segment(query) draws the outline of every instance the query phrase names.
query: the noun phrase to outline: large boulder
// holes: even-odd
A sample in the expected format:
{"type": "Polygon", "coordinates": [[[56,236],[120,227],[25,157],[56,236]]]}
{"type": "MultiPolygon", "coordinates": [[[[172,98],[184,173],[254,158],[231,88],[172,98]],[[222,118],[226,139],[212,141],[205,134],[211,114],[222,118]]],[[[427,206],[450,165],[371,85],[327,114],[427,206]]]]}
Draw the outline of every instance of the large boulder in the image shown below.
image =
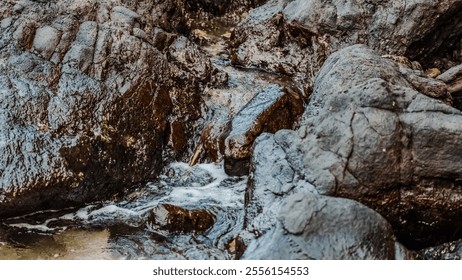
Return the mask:
{"type": "Polygon", "coordinates": [[[435,88],[429,92],[418,92],[411,81],[417,76],[429,85],[437,85],[437,89],[445,91],[444,86],[424,77],[421,72],[408,69],[392,60],[379,56],[364,45],[357,45],[340,50],[330,56],[316,78],[314,91],[304,114],[298,131],[280,131],[275,134],[258,138],[253,157],[251,180],[246,194],[247,208],[247,232],[260,231],[267,227],[264,217],[277,216],[278,210],[273,215],[266,205],[289,195],[298,185],[312,184],[320,194],[350,198],[360,202],[377,211],[391,223],[399,240],[410,248],[420,248],[457,238],[461,223],[462,207],[460,182],[462,171],[462,152],[459,143],[459,136],[462,130],[462,112],[436,99],[432,98],[435,88]]]}
{"type": "MultiPolygon", "coordinates": [[[[407,258],[411,255],[396,241],[389,223],[377,213],[371,209],[355,201],[342,198],[336,198],[320,195],[316,191],[313,186],[307,184],[297,186],[284,194],[284,199],[273,198],[263,207],[261,215],[265,217],[267,224],[270,220],[273,224],[270,229],[254,228],[259,238],[250,238],[247,243],[246,249],[242,256],[243,259],[357,259],[396,259],[407,258]]],[[[258,225],[257,221],[250,227],[258,225]]],[[[258,221],[262,222],[262,217],[259,217],[258,221]]],[[[262,184],[257,187],[263,188],[262,184]]]]}
{"type": "Polygon", "coordinates": [[[148,1],[122,6],[119,1],[5,1],[1,3],[0,72],[0,216],[12,215],[41,208],[60,208],[109,197],[118,191],[132,185],[154,179],[163,166],[162,153],[172,159],[182,159],[185,152],[192,147],[195,122],[201,115],[201,90],[211,81],[221,83],[213,78],[217,71],[201,51],[185,37],[162,30],[162,18],[152,17],[157,12],[161,13],[170,0],[159,7],[148,1]]]}

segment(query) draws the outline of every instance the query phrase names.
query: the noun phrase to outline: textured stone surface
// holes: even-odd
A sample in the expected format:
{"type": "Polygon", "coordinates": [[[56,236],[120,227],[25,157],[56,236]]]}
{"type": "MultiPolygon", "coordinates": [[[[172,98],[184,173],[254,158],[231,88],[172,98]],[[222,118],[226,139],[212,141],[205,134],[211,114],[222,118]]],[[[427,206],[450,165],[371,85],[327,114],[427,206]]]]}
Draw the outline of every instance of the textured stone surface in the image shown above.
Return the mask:
{"type": "Polygon", "coordinates": [[[424,249],[418,252],[420,258],[424,259],[437,260],[462,260],[462,240],[457,240],[459,241],[455,241],[443,244],[433,247],[424,249]]]}
{"type": "Polygon", "coordinates": [[[230,124],[229,133],[225,140],[225,170],[228,174],[233,175],[240,176],[248,174],[250,158],[254,141],[261,133],[266,132],[273,133],[281,129],[287,129],[294,128],[303,112],[303,100],[302,95],[290,88],[282,88],[276,85],[271,85],[256,95],[245,107],[234,116],[230,124]]]}
{"type": "Polygon", "coordinates": [[[461,203],[462,194],[460,190],[460,148],[458,144],[462,120],[460,111],[416,91],[407,78],[400,64],[376,55],[364,46],[358,45],[341,50],[330,57],[317,76],[314,91],[301,122],[299,131],[279,131],[273,136],[267,135],[258,139],[253,158],[253,181],[248,188],[247,197],[250,207],[247,211],[249,222],[259,215],[262,206],[272,193],[279,195],[289,192],[300,181],[312,184],[321,194],[348,197],[361,202],[382,214],[392,225],[400,240],[408,246],[417,248],[452,238],[460,227],[461,203]]]}
{"type": "MultiPolygon", "coordinates": [[[[247,259],[375,259],[395,259],[400,244],[396,244],[391,226],[379,214],[359,203],[348,199],[327,197],[317,194],[314,188],[310,190],[306,185],[290,192],[282,199],[273,198],[272,202],[266,204],[263,209],[262,215],[266,215],[265,211],[267,207],[277,209],[274,224],[268,231],[258,232],[259,237],[250,241],[242,258],[247,259]]],[[[264,185],[258,185],[257,188],[264,188],[264,185]]]]}
{"type": "Polygon", "coordinates": [[[151,14],[164,11],[165,6],[155,6],[151,1],[139,1],[124,6],[118,1],[10,1],[2,2],[0,53],[0,91],[2,96],[0,118],[0,216],[41,208],[58,208],[104,198],[134,184],[154,179],[163,165],[162,154],[168,154],[170,159],[180,159],[191,146],[195,122],[201,115],[201,91],[217,72],[208,59],[185,37],[163,31],[161,22],[151,14]]]}
{"type": "Polygon", "coordinates": [[[233,63],[247,67],[254,67],[295,77],[309,85],[329,54],[344,47],[355,44],[366,44],[383,54],[405,55],[422,63],[426,68],[437,67],[446,68],[462,61],[462,57],[458,54],[460,41],[460,26],[462,22],[459,15],[462,11],[462,0],[442,1],[421,0],[417,1],[359,1],[355,0],[339,1],[271,0],[250,13],[248,18],[240,23],[233,33],[231,40],[233,63]]]}
{"type": "Polygon", "coordinates": [[[245,13],[248,9],[256,6],[266,1],[264,0],[202,0],[192,1],[170,0],[155,0],[146,2],[155,7],[151,13],[154,18],[158,18],[159,26],[166,31],[178,33],[185,35],[190,33],[195,28],[201,28],[209,24],[217,18],[223,17],[224,22],[237,23],[240,19],[240,14],[245,13]]]}
{"type": "Polygon", "coordinates": [[[152,229],[167,230],[171,232],[194,233],[199,234],[204,232],[214,225],[216,218],[211,212],[203,209],[185,209],[181,207],[169,204],[162,204],[153,209],[150,214],[148,220],[152,229]]]}
{"type": "Polygon", "coordinates": [[[0,3],[0,218],[43,209],[58,209],[7,219],[0,225],[0,242],[31,241],[42,237],[33,231],[49,233],[69,227],[109,227],[109,242],[123,258],[414,259],[414,253],[405,248],[418,249],[418,258],[459,258],[459,241],[444,243],[461,238],[462,0],[381,1],[347,0],[6,0],[0,3]],[[247,175],[251,159],[244,206],[241,206],[247,177],[228,177],[219,165],[189,163],[221,161],[229,175],[247,175]],[[74,213],[62,214],[75,206],[91,201],[106,201],[88,205],[74,213]],[[181,161],[163,169],[166,162],[181,161]]]}
{"type": "Polygon", "coordinates": [[[461,111],[462,107],[462,64],[453,67],[449,69],[443,73],[437,76],[437,79],[445,82],[448,86],[448,92],[450,93],[453,100],[453,106],[461,111]]]}

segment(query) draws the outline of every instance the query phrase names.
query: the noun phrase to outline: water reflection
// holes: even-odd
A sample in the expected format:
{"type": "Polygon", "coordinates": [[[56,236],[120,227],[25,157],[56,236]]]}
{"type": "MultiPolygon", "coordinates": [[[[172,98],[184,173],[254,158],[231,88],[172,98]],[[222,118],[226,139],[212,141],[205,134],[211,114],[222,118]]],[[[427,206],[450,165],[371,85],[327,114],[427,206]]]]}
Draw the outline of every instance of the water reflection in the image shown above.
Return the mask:
{"type": "Polygon", "coordinates": [[[0,243],[0,260],[64,260],[91,260],[95,259],[102,260],[108,260],[117,258],[108,248],[109,230],[68,230],[63,232],[54,234],[42,234],[30,232],[19,232],[14,236],[10,236],[12,242],[17,244],[8,243],[4,242],[0,243]]]}

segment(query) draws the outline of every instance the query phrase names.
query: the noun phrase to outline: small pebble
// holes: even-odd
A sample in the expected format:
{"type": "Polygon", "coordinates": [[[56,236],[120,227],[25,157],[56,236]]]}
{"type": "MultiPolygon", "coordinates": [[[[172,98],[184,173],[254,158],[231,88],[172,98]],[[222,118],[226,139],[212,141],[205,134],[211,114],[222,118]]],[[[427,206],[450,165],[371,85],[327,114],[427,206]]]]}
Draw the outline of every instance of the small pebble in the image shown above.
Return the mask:
{"type": "Polygon", "coordinates": [[[429,68],[431,69],[427,69],[425,72],[426,75],[431,78],[435,78],[441,74],[441,71],[437,68],[429,68]]]}

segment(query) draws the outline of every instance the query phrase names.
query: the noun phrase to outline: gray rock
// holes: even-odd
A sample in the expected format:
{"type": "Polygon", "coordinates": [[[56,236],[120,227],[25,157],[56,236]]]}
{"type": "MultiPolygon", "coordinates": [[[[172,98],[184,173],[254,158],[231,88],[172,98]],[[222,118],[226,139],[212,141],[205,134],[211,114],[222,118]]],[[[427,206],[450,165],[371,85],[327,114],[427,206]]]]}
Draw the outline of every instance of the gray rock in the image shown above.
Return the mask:
{"type": "MultiPolygon", "coordinates": [[[[102,1],[89,0],[35,1],[2,1],[0,14],[0,218],[42,209],[57,209],[105,199],[147,181],[161,179],[156,187],[141,188],[126,196],[129,201],[95,210],[90,206],[75,214],[87,215],[87,226],[108,226],[120,252],[132,257],[227,258],[237,255],[246,259],[411,259],[416,256],[406,248],[420,249],[461,237],[461,163],[459,141],[461,129],[462,86],[459,66],[462,61],[462,0],[437,1],[421,0],[412,2],[351,0],[343,1],[298,0],[102,1]],[[245,219],[241,199],[245,182],[240,178],[229,178],[208,166],[171,165],[164,176],[157,177],[166,161],[187,159],[195,147],[190,163],[225,160],[225,170],[232,175],[250,174],[245,195],[245,219]],[[230,26],[244,18],[232,32],[230,26]],[[248,8],[257,6],[266,3],[247,14],[248,8]],[[435,78],[441,70],[451,69],[435,78]]],[[[421,258],[459,258],[459,244],[455,242],[419,251],[421,258]]]]}
{"type": "Polygon", "coordinates": [[[88,69],[93,63],[94,53],[94,46],[96,42],[98,31],[98,27],[96,22],[86,21],[81,24],[75,40],[71,47],[67,52],[63,59],[63,63],[71,67],[76,68],[85,73],[88,69]]]}
{"type": "Polygon", "coordinates": [[[13,33],[12,36],[13,38],[15,43],[19,46],[23,48],[30,48],[32,45],[36,28],[35,24],[32,20],[25,18],[27,19],[20,20],[14,23],[14,27],[16,28],[13,33]]]}
{"type": "Polygon", "coordinates": [[[462,64],[453,67],[448,70],[437,77],[438,79],[443,81],[444,82],[448,85],[448,92],[451,93],[456,102],[459,101],[458,104],[454,104],[456,108],[461,109],[460,102],[460,96],[462,92],[462,64]]]}
{"type": "Polygon", "coordinates": [[[281,131],[272,136],[267,135],[258,139],[253,157],[253,171],[251,177],[254,182],[249,185],[247,201],[252,205],[247,215],[250,224],[255,219],[271,193],[281,195],[297,185],[299,180],[313,184],[322,195],[341,196],[351,198],[363,203],[382,214],[392,225],[398,237],[405,245],[415,248],[437,243],[453,237],[450,229],[460,228],[461,192],[459,187],[461,164],[458,137],[462,128],[462,115],[460,111],[416,91],[398,63],[378,56],[364,46],[358,45],[346,48],[330,56],[316,78],[314,91],[301,122],[301,127],[297,132],[281,131]]]}
{"type": "MultiPolygon", "coordinates": [[[[277,224],[257,238],[250,241],[242,257],[244,259],[376,259],[395,259],[397,252],[401,250],[395,240],[391,226],[376,212],[357,202],[348,199],[327,197],[319,194],[305,186],[296,188],[281,199],[273,197],[272,202],[265,205],[261,215],[263,215],[267,207],[276,208],[277,224]]],[[[264,184],[257,187],[263,188],[264,184]]]]}
{"type": "Polygon", "coordinates": [[[282,88],[276,85],[272,85],[256,95],[245,107],[234,116],[230,125],[229,133],[225,141],[225,171],[231,175],[240,176],[248,174],[248,165],[251,156],[253,143],[258,136],[264,132],[269,132],[273,133],[281,129],[285,129],[294,128],[303,111],[303,98],[298,92],[288,88],[282,88]]]}
{"type": "Polygon", "coordinates": [[[446,83],[450,83],[457,79],[458,77],[462,76],[462,64],[460,64],[449,69],[436,78],[446,83]]]}
{"type": "Polygon", "coordinates": [[[200,51],[198,47],[194,43],[190,42],[187,38],[183,36],[179,36],[175,41],[173,41],[169,48],[169,55],[170,61],[174,61],[182,68],[194,74],[194,76],[203,80],[212,80],[212,75],[217,73],[211,64],[210,60],[206,57],[204,53],[200,51]]]}
{"type": "Polygon", "coordinates": [[[128,24],[129,26],[133,26],[136,20],[140,18],[140,15],[139,15],[135,12],[125,7],[121,6],[116,6],[112,8],[111,19],[112,21],[123,24],[128,24]]]}
{"type": "Polygon", "coordinates": [[[60,40],[60,36],[59,31],[52,27],[48,26],[44,26],[36,30],[34,39],[33,44],[34,49],[41,53],[45,59],[49,59],[53,53],[60,40]]]}
{"type": "MultiPolygon", "coordinates": [[[[220,69],[227,75],[227,82],[225,87],[210,87],[205,90],[203,96],[207,109],[204,125],[193,155],[190,161],[191,165],[201,161],[208,161],[219,162],[223,160],[225,156],[225,140],[229,135],[233,120],[247,105],[250,101],[258,95],[261,95],[259,99],[265,99],[265,92],[270,88],[278,88],[276,97],[280,94],[284,95],[285,91],[292,91],[297,92],[300,90],[292,90],[295,86],[280,78],[264,73],[249,71],[245,69],[239,69],[224,63],[220,69]]],[[[287,96],[280,99],[276,98],[272,100],[268,96],[266,105],[257,108],[263,109],[267,106],[279,109],[274,112],[264,110],[255,114],[254,117],[262,117],[263,121],[270,115],[281,121],[280,125],[271,120],[273,130],[278,126],[286,125],[293,128],[293,120],[280,120],[284,117],[290,118],[290,115],[302,114],[296,110],[293,112],[287,112],[288,109],[280,106],[293,104],[299,104],[293,107],[301,110],[302,101],[295,98],[289,98],[292,102],[285,104],[287,96]],[[280,117],[277,116],[280,111],[280,117]]],[[[257,128],[256,135],[261,134],[261,124],[264,122],[253,119],[258,122],[253,129],[257,128]]],[[[249,152],[255,136],[250,136],[248,148],[249,152]]],[[[244,119],[240,117],[241,123],[244,119]]]]}
{"type": "Polygon", "coordinates": [[[460,58],[444,57],[444,53],[451,53],[458,47],[462,21],[453,19],[460,18],[461,0],[441,1],[420,0],[411,3],[385,0],[379,1],[350,0],[340,1],[271,0],[251,12],[248,17],[237,26],[231,38],[231,56],[234,63],[242,66],[260,68],[273,72],[292,76],[308,85],[307,94],[312,83],[312,79],[332,52],[354,44],[366,44],[383,54],[404,55],[419,62],[427,68],[435,67],[446,68],[449,62],[455,60],[460,62],[460,58]]]}
{"type": "Polygon", "coordinates": [[[424,249],[418,252],[420,258],[428,260],[462,260],[462,240],[457,240],[459,241],[455,241],[443,244],[433,247],[424,249]]]}

